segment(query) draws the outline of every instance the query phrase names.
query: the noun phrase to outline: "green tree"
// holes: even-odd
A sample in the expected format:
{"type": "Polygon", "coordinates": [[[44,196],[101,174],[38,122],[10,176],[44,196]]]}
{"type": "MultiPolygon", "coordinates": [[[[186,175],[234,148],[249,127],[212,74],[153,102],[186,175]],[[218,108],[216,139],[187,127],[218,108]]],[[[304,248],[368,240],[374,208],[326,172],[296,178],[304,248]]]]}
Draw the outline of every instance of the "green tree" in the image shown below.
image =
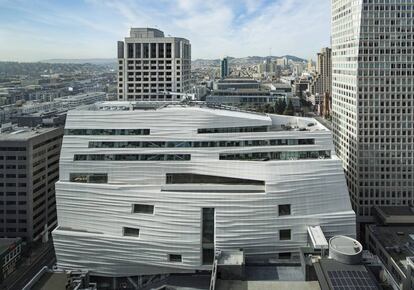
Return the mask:
{"type": "Polygon", "coordinates": [[[284,115],[288,115],[293,116],[294,114],[294,109],[293,104],[291,100],[290,99],[286,108],[283,113],[284,115]]]}

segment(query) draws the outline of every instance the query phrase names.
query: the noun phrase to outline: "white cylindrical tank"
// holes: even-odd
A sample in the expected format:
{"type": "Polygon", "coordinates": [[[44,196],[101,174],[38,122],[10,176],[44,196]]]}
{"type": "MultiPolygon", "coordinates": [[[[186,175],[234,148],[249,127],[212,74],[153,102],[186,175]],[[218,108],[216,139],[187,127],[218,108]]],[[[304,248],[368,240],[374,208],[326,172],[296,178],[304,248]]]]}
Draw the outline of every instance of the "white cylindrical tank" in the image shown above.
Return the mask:
{"type": "Polygon", "coordinates": [[[357,264],[361,262],[362,256],[362,251],[363,249],[361,244],[357,240],[344,236],[333,236],[329,241],[329,254],[330,258],[334,259],[340,262],[347,264],[357,264]]]}

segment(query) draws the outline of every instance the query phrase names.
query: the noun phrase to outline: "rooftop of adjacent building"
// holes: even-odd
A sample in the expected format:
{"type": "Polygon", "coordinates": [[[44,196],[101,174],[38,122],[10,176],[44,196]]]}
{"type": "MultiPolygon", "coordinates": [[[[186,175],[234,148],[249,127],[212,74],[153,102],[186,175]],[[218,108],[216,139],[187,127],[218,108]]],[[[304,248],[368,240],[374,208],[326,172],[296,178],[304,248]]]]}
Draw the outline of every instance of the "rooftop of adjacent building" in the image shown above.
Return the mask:
{"type": "Polygon", "coordinates": [[[414,256],[414,225],[406,226],[397,225],[387,226],[370,225],[368,227],[370,231],[373,235],[392,258],[400,267],[402,266],[405,268],[407,265],[407,257],[414,256]]]}
{"type": "Polygon", "coordinates": [[[326,258],[318,259],[318,262],[314,263],[315,270],[321,289],[359,289],[354,286],[364,286],[360,289],[378,290],[382,288],[373,274],[364,264],[351,265],[342,263],[333,259],[326,258]]]}
{"type": "Polygon", "coordinates": [[[44,274],[43,274],[41,278],[37,282],[31,289],[32,290],[62,290],[67,289],[68,281],[68,275],[65,273],[58,273],[48,272],[44,274]]]}
{"type": "Polygon", "coordinates": [[[218,83],[223,84],[240,83],[248,83],[259,84],[259,81],[255,80],[256,79],[246,78],[224,78],[226,79],[222,79],[218,80],[218,83]]]}
{"type": "Polygon", "coordinates": [[[164,37],[164,32],[158,29],[154,28],[131,28],[130,31],[130,37],[139,38],[149,38],[160,37],[164,37]]]}
{"type": "Polygon", "coordinates": [[[238,95],[238,94],[243,95],[247,95],[256,96],[254,95],[261,96],[269,96],[270,94],[270,90],[263,88],[265,89],[259,88],[231,88],[229,89],[216,89],[212,91],[212,95],[238,95]]]}
{"type": "Polygon", "coordinates": [[[50,269],[47,267],[43,267],[28,283],[23,289],[38,290],[67,290],[71,289],[84,290],[97,290],[95,283],[89,283],[89,272],[72,271],[64,272],[66,271],[54,270],[50,269]]]}
{"type": "Polygon", "coordinates": [[[55,98],[54,101],[65,101],[78,100],[82,100],[87,98],[96,97],[100,96],[105,95],[105,92],[88,92],[90,93],[85,93],[73,95],[63,96],[64,97],[55,98]]]}
{"type": "Polygon", "coordinates": [[[218,280],[216,288],[218,290],[229,290],[227,289],[236,290],[260,290],[264,289],[271,290],[317,290],[321,289],[318,281],[251,281],[229,280],[218,280]]]}
{"type": "Polygon", "coordinates": [[[1,238],[0,241],[0,258],[3,254],[3,253],[7,251],[21,241],[21,238],[1,238]]]}
{"type": "Polygon", "coordinates": [[[7,141],[25,141],[38,136],[44,134],[57,130],[58,130],[58,128],[46,127],[28,128],[30,127],[17,127],[9,123],[7,124],[2,124],[2,126],[0,130],[0,142],[7,141]]]}
{"type": "MultiPolygon", "coordinates": [[[[148,28],[150,27],[145,28],[135,27],[130,29],[130,35],[125,39],[148,39],[161,38],[165,38],[164,32],[156,28],[148,28]]],[[[189,41],[188,40],[184,38],[178,37],[174,37],[175,38],[189,41]]],[[[173,37],[169,35],[168,35],[167,38],[173,37]]]]}

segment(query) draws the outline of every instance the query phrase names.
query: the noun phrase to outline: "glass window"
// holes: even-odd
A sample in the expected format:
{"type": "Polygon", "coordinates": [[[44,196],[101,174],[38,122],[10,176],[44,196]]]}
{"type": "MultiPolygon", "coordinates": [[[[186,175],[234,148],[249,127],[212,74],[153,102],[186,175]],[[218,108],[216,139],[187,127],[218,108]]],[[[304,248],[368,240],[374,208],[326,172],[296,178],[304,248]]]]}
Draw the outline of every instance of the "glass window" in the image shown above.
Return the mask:
{"type": "Polygon", "coordinates": [[[149,43],[143,43],[143,58],[149,58],[149,43]]]}
{"type": "Polygon", "coordinates": [[[71,173],[70,176],[70,182],[89,183],[107,183],[108,181],[108,177],[106,173],[71,173]]]}
{"type": "Polygon", "coordinates": [[[182,262],[182,256],[178,254],[169,254],[168,256],[168,260],[171,262],[182,262]]]}
{"type": "Polygon", "coordinates": [[[139,232],[141,231],[137,228],[124,227],[123,230],[123,235],[126,236],[135,237],[139,237],[139,232]]]}
{"type": "Polygon", "coordinates": [[[154,213],[154,207],[153,205],[141,204],[133,204],[133,213],[137,213],[152,214],[154,213]]]}
{"type": "Polygon", "coordinates": [[[166,44],[162,43],[158,43],[158,57],[160,58],[164,58],[164,45],[166,44]]]}
{"type": "Polygon", "coordinates": [[[244,179],[227,177],[217,176],[206,175],[187,173],[166,173],[166,184],[186,184],[190,183],[199,184],[223,184],[246,185],[264,185],[265,183],[264,181],[256,180],[244,179]]]}
{"type": "Polygon", "coordinates": [[[166,43],[166,58],[171,58],[172,54],[172,47],[171,43],[166,43]]]}
{"type": "Polygon", "coordinates": [[[291,205],[289,204],[285,204],[283,205],[279,205],[278,208],[279,212],[279,216],[283,216],[290,215],[291,213],[291,205]]]}
{"type": "Polygon", "coordinates": [[[127,45],[127,56],[128,58],[132,58],[134,57],[133,54],[133,45],[135,44],[129,43],[127,45]]]}
{"type": "Polygon", "coordinates": [[[141,43],[135,43],[135,58],[141,58],[141,43]]]}
{"type": "Polygon", "coordinates": [[[279,230],[279,240],[291,240],[291,230],[289,229],[282,229],[284,230],[279,230]]]}
{"type": "Polygon", "coordinates": [[[150,129],[66,129],[65,132],[66,135],[150,135],[150,129]]]}
{"type": "Polygon", "coordinates": [[[151,50],[151,55],[150,57],[152,58],[156,58],[156,43],[152,43],[150,44],[151,50]]]}
{"type": "Polygon", "coordinates": [[[291,253],[289,252],[285,252],[287,253],[279,253],[279,259],[291,259],[291,253]]]}
{"type": "Polygon", "coordinates": [[[186,161],[191,160],[191,154],[74,154],[74,161],[186,161]]]}

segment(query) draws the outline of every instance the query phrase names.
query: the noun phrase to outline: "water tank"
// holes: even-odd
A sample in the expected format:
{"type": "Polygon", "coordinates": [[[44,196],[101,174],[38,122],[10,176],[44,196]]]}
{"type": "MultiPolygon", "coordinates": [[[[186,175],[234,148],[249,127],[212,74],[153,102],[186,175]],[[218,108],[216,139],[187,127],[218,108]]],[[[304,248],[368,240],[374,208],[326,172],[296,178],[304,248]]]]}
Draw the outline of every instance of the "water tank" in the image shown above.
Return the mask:
{"type": "Polygon", "coordinates": [[[362,259],[362,251],[363,249],[361,244],[357,240],[344,236],[333,236],[329,241],[329,256],[333,259],[346,264],[359,264],[362,259]]]}

